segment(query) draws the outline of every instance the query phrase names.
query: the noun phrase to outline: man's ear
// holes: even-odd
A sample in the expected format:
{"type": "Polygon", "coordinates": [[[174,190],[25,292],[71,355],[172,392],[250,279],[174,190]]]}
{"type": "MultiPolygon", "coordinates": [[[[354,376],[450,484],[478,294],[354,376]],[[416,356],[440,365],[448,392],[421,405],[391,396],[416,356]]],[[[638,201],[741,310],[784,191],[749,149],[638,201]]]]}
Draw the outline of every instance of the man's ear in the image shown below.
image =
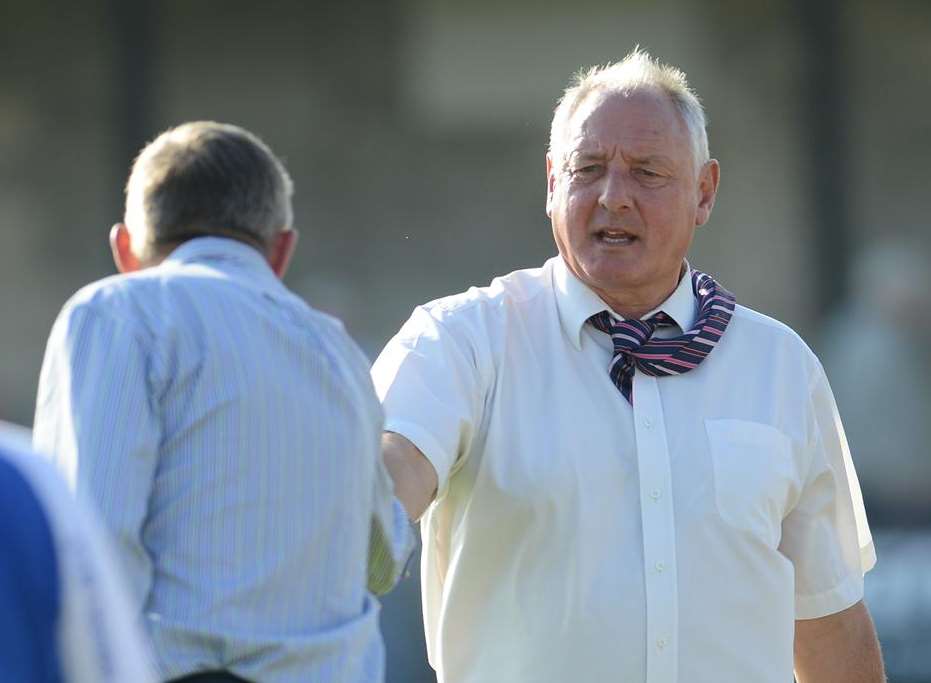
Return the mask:
{"type": "Polygon", "coordinates": [[[716,159],[712,159],[705,163],[699,173],[699,186],[698,203],[695,222],[697,226],[702,226],[709,220],[715,201],[720,179],[720,167],[719,163],[716,159]]]}
{"type": "Polygon", "coordinates": [[[283,278],[288,268],[298,241],[298,232],[294,229],[289,228],[281,231],[273,236],[266,252],[266,258],[273,271],[279,278],[283,278]]]}
{"type": "Polygon", "coordinates": [[[547,152],[546,157],[547,196],[546,197],[546,212],[547,216],[552,217],[553,203],[553,198],[555,189],[556,179],[551,154],[547,152]]]}
{"type": "Polygon", "coordinates": [[[142,265],[137,257],[132,251],[131,236],[128,228],[125,223],[119,223],[112,226],[109,235],[109,242],[115,266],[120,273],[130,273],[141,269],[142,265]]]}

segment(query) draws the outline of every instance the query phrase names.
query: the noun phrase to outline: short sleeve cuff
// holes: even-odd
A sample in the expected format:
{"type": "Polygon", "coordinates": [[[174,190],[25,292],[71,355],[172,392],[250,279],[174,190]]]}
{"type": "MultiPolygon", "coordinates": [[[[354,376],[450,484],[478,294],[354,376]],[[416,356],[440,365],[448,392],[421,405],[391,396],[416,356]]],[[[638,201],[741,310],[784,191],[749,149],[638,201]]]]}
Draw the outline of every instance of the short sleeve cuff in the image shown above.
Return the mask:
{"type": "Polygon", "coordinates": [[[871,541],[866,545],[861,547],[860,552],[862,570],[864,574],[869,571],[875,566],[877,559],[874,543],[871,541]]]}
{"type": "Polygon", "coordinates": [[[796,596],[796,620],[811,619],[827,616],[844,610],[862,600],[864,592],[864,583],[862,574],[854,574],[830,590],[810,596],[796,596]]]}
{"type": "Polygon", "coordinates": [[[441,498],[446,491],[449,475],[454,459],[441,445],[435,437],[421,426],[411,422],[400,420],[389,419],[384,424],[384,431],[397,433],[406,438],[418,448],[432,464],[437,475],[438,481],[436,499],[441,498]]]}

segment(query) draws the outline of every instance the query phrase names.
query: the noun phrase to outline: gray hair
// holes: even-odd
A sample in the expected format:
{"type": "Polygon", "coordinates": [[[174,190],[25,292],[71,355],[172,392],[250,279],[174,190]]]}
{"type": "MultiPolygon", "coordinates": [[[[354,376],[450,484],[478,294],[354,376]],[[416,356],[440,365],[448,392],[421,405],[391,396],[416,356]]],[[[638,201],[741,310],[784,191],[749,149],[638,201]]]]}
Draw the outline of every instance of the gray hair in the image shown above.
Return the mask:
{"type": "Polygon", "coordinates": [[[692,143],[693,158],[697,169],[710,159],[705,114],[698,96],[689,86],[684,72],[677,68],[660,62],[638,46],[621,61],[581,70],[576,74],[571,84],[564,92],[555,109],[550,132],[549,151],[555,162],[561,160],[562,146],[568,125],[574,113],[592,92],[617,92],[628,93],[643,89],[663,92],[672,101],[687,127],[692,143]]]}
{"type": "Polygon", "coordinates": [[[163,133],[141,151],[135,162],[126,187],[126,221],[137,253],[146,254],[199,236],[218,235],[239,239],[263,248],[277,232],[291,227],[293,218],[291,199],[293,184],[282,163],[258,137],[237,126],[207,121],[182,124],[163,133]]]}

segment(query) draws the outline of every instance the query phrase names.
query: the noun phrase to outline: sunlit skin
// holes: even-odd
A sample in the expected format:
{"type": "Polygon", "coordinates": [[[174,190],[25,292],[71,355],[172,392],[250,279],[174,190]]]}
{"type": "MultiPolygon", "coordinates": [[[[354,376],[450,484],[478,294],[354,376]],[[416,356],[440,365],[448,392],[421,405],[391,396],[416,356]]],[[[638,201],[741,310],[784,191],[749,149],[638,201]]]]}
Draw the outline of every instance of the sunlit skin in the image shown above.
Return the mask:
{"type": "Polygon", "coordinates": [[[618,313],[629,318],[638,318],[661,304],[677,286],[696,227],[706,223],[712,211],[719,180],[719,166],[716,160],[696,165],[687,126],[668,96],[653,90],[638,90],[631,92],[596,92],[587,96],[569,121],[563,139],[547,157],[547,208],[558,250],[570,270],[618,313]]]}

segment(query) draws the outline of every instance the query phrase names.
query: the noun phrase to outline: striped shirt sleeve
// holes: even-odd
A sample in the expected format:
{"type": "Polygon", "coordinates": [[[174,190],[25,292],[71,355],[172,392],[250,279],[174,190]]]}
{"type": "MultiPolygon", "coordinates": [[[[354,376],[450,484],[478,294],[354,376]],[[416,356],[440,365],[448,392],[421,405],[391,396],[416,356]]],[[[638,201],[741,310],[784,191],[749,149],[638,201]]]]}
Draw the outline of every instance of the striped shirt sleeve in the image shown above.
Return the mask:
{"type": "Polygon", "coordinates": [[[94,502],[118,545],[126,573],[133,581],[130,593],[134,609],[141,611],[151,585],[151,562],[143,545],[141,536],[157,462],[160,428],[150,400],[150,367],[139,334],[132,326],[84,304],[64,309],[52,330],[40,377],[33,444],[38,452],[50,454],[57,468],[80,498],[94,502]]]}

